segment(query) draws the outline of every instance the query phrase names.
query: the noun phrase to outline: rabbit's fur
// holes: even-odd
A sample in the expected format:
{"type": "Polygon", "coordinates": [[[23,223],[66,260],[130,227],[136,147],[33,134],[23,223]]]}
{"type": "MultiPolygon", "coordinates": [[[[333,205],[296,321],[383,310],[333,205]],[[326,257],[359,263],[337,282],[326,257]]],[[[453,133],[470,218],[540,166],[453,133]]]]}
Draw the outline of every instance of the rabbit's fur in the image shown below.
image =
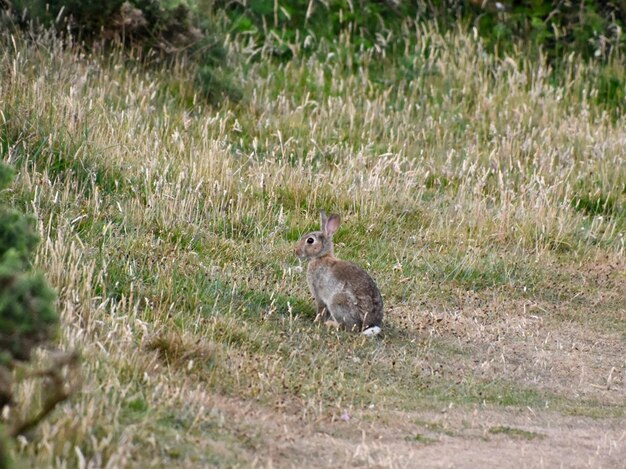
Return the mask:
{"type": "Polygon", "coordinates": [[[351,263],[339,259],[334,256],[332,237],[340,225],[340,216],[335,214],[327,217],[324,211],[321,211],[321,230],[304,234],[296,245],[295,252],[298,257],[308,259],[307,279],[309,287],[316,301],[318,318],[333,322],[349,331],[360,332],[367,335],[376,335],[381,331],[383,316],[383,300],[374,280],[361,268],[351,263]]]}

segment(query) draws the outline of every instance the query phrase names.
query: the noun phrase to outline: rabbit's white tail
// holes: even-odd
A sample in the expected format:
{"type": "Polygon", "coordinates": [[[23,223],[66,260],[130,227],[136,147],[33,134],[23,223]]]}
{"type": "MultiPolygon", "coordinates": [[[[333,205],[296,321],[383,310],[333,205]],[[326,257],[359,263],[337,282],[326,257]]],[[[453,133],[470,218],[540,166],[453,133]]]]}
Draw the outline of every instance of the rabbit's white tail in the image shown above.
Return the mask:
{"type": "Polygon", "coordinates": [[[378,335],[381,331],[381,328],[378,326],[373,326],[369,328],[362,332],[363,335],[370,336],[374,336],[378,335]]]}

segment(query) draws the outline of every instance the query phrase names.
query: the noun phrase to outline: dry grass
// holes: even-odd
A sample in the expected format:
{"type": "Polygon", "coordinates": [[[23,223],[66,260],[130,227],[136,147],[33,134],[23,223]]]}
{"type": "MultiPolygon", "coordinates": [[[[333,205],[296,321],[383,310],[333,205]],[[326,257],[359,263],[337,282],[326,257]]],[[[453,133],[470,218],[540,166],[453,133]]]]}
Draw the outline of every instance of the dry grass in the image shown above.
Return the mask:
{"type": "Polygon", "coordinates": [[[240,105],[209,109],[195,99],[184,66],[166,72],[122,66],[122,58],[79,56],[48,40],[37,46],[10,40],[0,53],[0,130],[3,159],[20,168],[14,192],[5,195],[36,215],[43,240],[36,262],[57,289],[64,325],[61,346],[83,351],[84,390],[41,427],[36,438],[20,442],[15,452],[28,464],[47,467],[298,466],[372,465],[402,467],[419,457],[429,466],[483,463],[495,440],[506,440],[507,460],[517,466],[556,462],[560,454],[579,465],[609,465],[626,451],[618,427],[624,423],[626,278],[625,270],[626,178],[624,123],[595,102],[591,67],[573,59],[560,86],[552,84],[549,66],[519,57],[493,58],[472,36],[459,31],[445,36],[423,27],[417,49],[406,51],[405,67],[376,67],[377,56],[362,55],[357,63],[322,46],[316,54],[280,65],[267,61],[241,64],[249,99],[240,105]],[[328,331],[315,323],[301,267],[290,251],[299,234],[316,225],[319,208],[340,211],[346,221],[337,236],[337,254],[369,268],[385,296],[388,317],[385,338],[376,340],[328,331]],[[587,427],[589,438],[605,441],[598,452],[583,444],[587,427]],[[536,444],[541,450],[527,460],[529,446],[536,444]],[[572,428],[577,437],[568,443],[565,428],[572,428]],[[528,434],[545,436],[518,444],[528,434]],[[556,456],[547,454],[553,442],[558,442],[556,456]]]}

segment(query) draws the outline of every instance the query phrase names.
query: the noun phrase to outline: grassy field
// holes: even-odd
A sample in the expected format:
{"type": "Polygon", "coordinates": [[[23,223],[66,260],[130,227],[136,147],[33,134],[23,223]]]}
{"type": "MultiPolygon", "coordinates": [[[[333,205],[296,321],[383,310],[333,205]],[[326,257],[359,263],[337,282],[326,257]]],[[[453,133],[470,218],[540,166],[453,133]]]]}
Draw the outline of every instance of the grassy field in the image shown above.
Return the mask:
{"type": "MultiPolygon", "coordinates": [[[[626,246],[626,123],[618,109],[605,104],[599,69],[572,58],[556,78],[544,60],[489,55],[472,35],[459,30],[445,35],[424,26],[416,28],[417,42],[395,63],[372,52],[349,54],[347,44],[319,45],[315,53],[280,64],[269,60],[242,61],[235,72],[244,85],[244,101],[211,109],[193,94],[191,67],[183,62],[171,69],[147,68],[119,54],[85,56],[44,38],[35,43],[6,38],[0,48],[0,152],[19,172],[12,191],[2,195],[36,216],[43,241],[35,262],[56,288],[63,325],[59,345],[82,352],[83,389],[40,426],[36,434],[15,444],[16,458],[30,467],[415,467],[540,467],[616,467],[626,459],[626,246]],[[318,209],[341,213],[344,222],[336,236],[336,255],[365,267],[377,281],[387,306],[383,338],[374,339],[331,330],[316,322],[302,265],[292,253],[300,234],[319,225],[318,209]]],[[[23,403],[35,398],[31,385],[18,389],[23,403]]],[[[608,70],[623,74],[623,61],[616,57],[608,70]]]]}

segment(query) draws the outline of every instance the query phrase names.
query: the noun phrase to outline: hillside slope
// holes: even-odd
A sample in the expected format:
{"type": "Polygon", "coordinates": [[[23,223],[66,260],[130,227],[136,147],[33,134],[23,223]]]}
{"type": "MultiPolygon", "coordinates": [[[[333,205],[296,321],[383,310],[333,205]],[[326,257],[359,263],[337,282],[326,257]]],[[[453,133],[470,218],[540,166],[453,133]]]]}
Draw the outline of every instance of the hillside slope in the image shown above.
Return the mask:
{"type": "MultiPolygon", "coordinates": [[[[484,465],[614,467],[625,458],[626,272],[624,234],[626,226],[626,136],[623,118],[606,109],[598,99],[593,67],[573,59],[559,83],[544,62],[515,57],[495,58],[471,35],[461,30],[444,35],[422,26],[415,49],[407,49],[403,67],[367,51],[355,59],[320,45],[317,52],[284,63],[251,59],[234,72],[245,85],[243,101],[211,108],[195,95],[184,63],[172,69],[144,68],[118,56],[85,55],[46,38],[34,43],[15,38],[0,49],[0,130],[2,159],[18,169],[15,190],[3,195],[37,217],[42,238],[36,262],[58,291],[63,330],[59,345],[82,351],[84,389],[15,449],[18,459],[34,467],[376,466],[399,467],[475,467],[484,465]],[[342,213],[344,223],[335,238],[337,255],[368,268],[384,295],[387,316],[384,336],[379,340],[329,330],[315,321],[302,266],[291,249],[301,233],[318,225],[318,209],[342,213]]],[[[34,390],[23,385],[19,400],[27,403],[34,390]]]]}

